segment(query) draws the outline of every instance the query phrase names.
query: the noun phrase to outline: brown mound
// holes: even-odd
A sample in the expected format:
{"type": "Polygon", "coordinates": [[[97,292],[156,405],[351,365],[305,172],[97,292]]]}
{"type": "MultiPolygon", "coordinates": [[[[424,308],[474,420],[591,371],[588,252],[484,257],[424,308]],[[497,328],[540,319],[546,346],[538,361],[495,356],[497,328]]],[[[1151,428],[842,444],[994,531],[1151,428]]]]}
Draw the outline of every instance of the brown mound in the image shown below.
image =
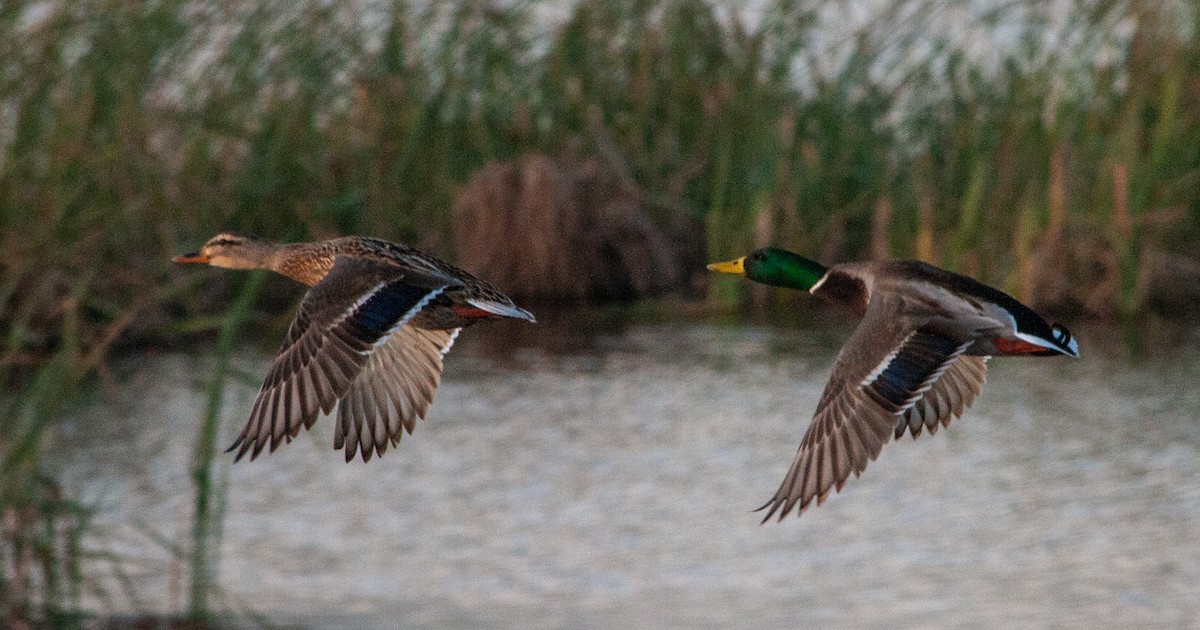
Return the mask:
{"type": "Polygon", "coordinates": [[[453,212],[453,231],[458,263],[496,283],[512,296],[576,300],[625,299],[654,295],[683,286],[699,252],[687,256],[689,245],[698,250],[699,234],[677,234],[652,222],[642,195],[601,172],[594,162],[586,161],[577,166],[566,166],[544,155],[527,155],[510,162],[488,164],[475,173],[458,193],[453,212]]]}

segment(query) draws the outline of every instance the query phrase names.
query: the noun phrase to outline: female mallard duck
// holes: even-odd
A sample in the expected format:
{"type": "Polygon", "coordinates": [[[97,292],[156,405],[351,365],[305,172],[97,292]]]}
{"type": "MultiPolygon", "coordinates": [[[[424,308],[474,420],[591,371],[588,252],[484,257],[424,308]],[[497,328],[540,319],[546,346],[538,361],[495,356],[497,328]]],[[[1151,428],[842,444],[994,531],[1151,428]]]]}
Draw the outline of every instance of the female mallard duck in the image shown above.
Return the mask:
{"type": "Polygon", "coordinates": [[[838,354],[831,375],[789,471],[772,499],[758,509],[768,509],[764,522],[778,512],[780,521],[796,507],[801,514],[815,499],[819,506],[833,489],[840,491],[851,474],[859,475],[890,439],[901,437],[907,428],[915,439],[925,427],[932,433],[969,407],[984,386],[986,362],[992,355],[1079,356],[1077,345],[1065,326],[1048,324],[1041,316],[1005,293],[970,278],[917,261],[897,260],[846,263],[828,267],[784,250],[766,247],[738,260],[709,264],[710,270],[742,276],[761,283],[802,290],[850,308],[863,318],[838,354]]]}
{"type": "Polygon", "coordinates": [[[271,452],[313,425],[319,413],[329,413],[338,405],[334,449],[344,448],[347,462],[359,451],[364,461],[397,445],[405,431],[412,432],[416,420],[425,416],[440,380],[443,358],[462,328],[483,320],[506,317],[534,321],[533,315],[517,306],[494,286],[462,270],[405,245],[368,237],[346,237],[311,243],[280,244],[247,236],[227,233],[214,236],[199,251],[174,258],[173,262],[206,264],[233,269],[269,269],[312,287],[305,296],[251,410],[249,419],[229,451],[237,450],[235,461],[249,451],[252,461],[268,443],[271,452]]]}

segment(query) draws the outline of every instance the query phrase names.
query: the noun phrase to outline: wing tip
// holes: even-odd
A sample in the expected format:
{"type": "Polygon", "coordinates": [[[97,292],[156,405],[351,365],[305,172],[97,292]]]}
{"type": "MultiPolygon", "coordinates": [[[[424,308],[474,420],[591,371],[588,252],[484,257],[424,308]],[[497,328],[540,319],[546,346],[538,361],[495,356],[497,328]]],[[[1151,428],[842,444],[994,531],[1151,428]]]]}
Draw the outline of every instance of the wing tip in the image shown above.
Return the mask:
{"type": "MultiPolygon", "coordinates": [[[[752,511],[756,513],[764,510],[768,510],[759,524],[764,525],[774,517],[776,518],[776,522],[782,522],[793,510],[797,506],[797,501],[791,501],[786,497],[775,496],[759,507],[752,511]]],[[[807,502],[796,512],[797,518],[808,506],[807,502]]]]}

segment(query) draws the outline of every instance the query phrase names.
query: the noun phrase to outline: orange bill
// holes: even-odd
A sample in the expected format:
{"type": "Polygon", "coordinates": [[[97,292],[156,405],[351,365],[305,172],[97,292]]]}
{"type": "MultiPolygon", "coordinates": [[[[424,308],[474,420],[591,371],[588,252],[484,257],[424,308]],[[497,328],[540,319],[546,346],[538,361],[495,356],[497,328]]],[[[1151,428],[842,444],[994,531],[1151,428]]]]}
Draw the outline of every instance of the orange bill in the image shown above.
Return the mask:
{"type": "Polygon", "coordinates": [[[190,253],[178,256],[172,258],[172,261],[178,263],[201,263],[206,264],[210,261],[209,257],[198,252],[190,253]]]}

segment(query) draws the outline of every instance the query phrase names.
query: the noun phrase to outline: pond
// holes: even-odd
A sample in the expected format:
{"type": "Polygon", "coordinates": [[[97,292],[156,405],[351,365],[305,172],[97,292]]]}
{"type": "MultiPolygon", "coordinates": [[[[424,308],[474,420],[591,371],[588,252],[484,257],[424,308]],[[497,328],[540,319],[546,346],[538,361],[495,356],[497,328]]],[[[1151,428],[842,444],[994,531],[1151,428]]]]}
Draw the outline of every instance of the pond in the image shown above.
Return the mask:
{"type": "MultiPolygon", "coordinates": [[[[1200,622],[1200,504],[1200,331],[1184,327],[1140,359],[1131,359],[1112,329],[1077,329],[1083,360],[1007,358],[992,360],[984,393],[963,418],[935,436],[889,444],[859,479],[800,517],[762,525],[753,510],[771,496],[791,461],[847,330],[843,327],[660,322],[613,329],[552,316],[537,327],[479,327],[462,334],[429,417],[382,459],[347,464],[332,448],[332,423],[327,417],[289,446],[251,463],[220,459],[228,488],[220,561],[221,606],[297,627],[611,628],[624,627],[1187,627],[1200,622]]],[[[122,394],[86,409],[67,424],[60,456],[68,486],[102,507],[96,532],[106,548],[125,556],[137,607],[165,614],[182,610],[186,572],[154,539],[187,539],[191,493],[188,471],[213,360],[203,355],[145,356],[122,394]]],[[[229,391],[221,442],[228,445],[246,417],[258,384],[245,383],[229,391]]],[[[237,367],[260,378],[270,357],[246,353],[237,367]]],[[[114,582],[115,599],[97,607],[134,610],[114,582]]]]}

